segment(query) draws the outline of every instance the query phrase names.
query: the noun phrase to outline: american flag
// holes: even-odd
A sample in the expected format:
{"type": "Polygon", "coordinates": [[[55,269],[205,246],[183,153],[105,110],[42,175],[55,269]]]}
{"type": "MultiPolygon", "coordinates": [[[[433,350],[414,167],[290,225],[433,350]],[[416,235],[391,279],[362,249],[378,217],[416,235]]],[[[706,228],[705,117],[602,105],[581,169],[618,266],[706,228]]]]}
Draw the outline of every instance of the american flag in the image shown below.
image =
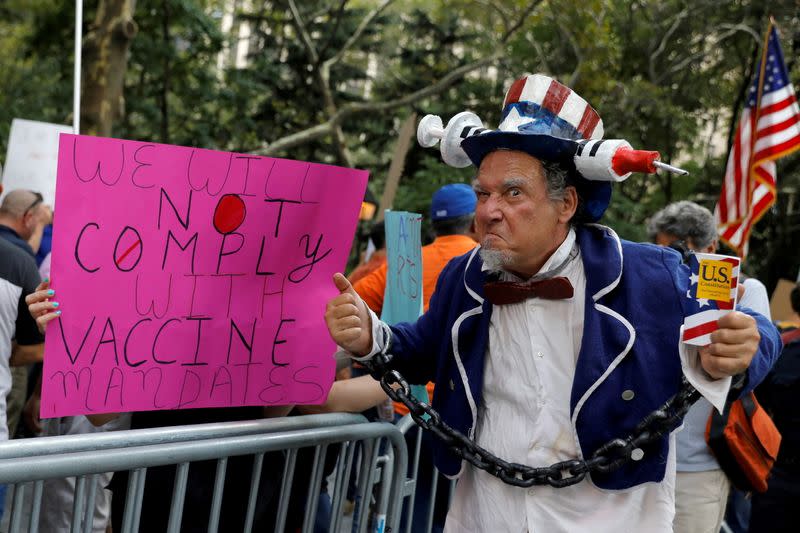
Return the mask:
{"type": "Polygon", "coordinates": [[[695,253],[689,256],[688,265],[691,271],[690,286],[686,295],[692,302],[689,308],[694,308],[694,312],[688,315],[684,320],[682,341],[686,343],[701,346],[709,345],[711,333],[718,329],[717,320],[735,308],[738,292],[738,282],[741,258],[714,254],[695,253]]]}
{"type": "Polygon", "coordinates": [[[752,227],[774,203],[776,198],[776,160],[800,149],[800,109],[785,65],[776,27],[771,22],[757,74],[749,90],[747,102],[742,113],[728,161],[720,198],[715,210],[715,218],[721,239],[743,257],[747,254],[748,242],[752,227]]]}

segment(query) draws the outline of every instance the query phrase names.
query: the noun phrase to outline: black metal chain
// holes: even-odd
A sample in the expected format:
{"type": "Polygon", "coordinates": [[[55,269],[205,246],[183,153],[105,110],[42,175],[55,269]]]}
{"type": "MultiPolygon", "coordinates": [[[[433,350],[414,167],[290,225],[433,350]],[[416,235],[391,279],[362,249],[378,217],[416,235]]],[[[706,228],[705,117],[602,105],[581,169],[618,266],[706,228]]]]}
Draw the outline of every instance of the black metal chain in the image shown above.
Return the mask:
{"type": "Polygon", "coordinates": [[[700,393],[683,378],[679,392],[643,419],[629,436],[611,440],[597,449],[589,459],[574,459],[560,462],[544,467],[532,467],[502,460],[444,422],[439,414],[432,407],[413,396],[406,380],[396,370],[387,370],[387,365],[391,358],[390,354],[378,353],[369,362],[362,362],[380,382],[383,389],[391,399],[402,403],[408,408],[413,419],[422,428],[430,431],[447,445],[456,455],[477,467],[497,477],[508,484],[521,487],[529,487],[535,485],[547,485],[558,488],[573,485],[582,481],[589,472],[607,473],[614,471],[633,459],[632,452],[659,439],[678,427],[687,411],[700,397],[700,393]],[[391,385],[399,385],[396,391],[391,385]]]}

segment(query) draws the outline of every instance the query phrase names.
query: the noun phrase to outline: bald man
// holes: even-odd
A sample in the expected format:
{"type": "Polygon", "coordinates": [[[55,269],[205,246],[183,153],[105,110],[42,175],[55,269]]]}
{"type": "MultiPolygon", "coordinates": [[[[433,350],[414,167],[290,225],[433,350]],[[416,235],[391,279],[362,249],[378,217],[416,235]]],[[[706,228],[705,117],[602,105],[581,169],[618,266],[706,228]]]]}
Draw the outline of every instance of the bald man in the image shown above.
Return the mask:
{"type": "MultiPolygon", "coordinates": [[[[40,245],[45,226],[52,222],[52,211],[44,204],[42,194],[33,191],[18,189],[9,192],[0,204],[0,238],[23,250],[22,255],[31,257],[32,271],[29,278],[36,280],[32,288],[26,288],[27,292],[23,296],[35,288],[39,281],[39,277],[36,267],[35,255],[40,245]]],[[[12,386],[6,401],[6,418],[9,436],[13,438],[25,402],[28,383],[28,363],[41,361],[43,356],[43,344],[41,339],[37,342],[15,342],[12,348],[12,365],[10,369],[12,386]]]]}
{"type": "Polygon", "coordinates": [[[45,205],[41,193],[19,189],[11,191],[7,194],[0,205],[0,237],[10,241],[33,255],[38,251],[45,226],[52,222],[52,211],[49,206],[45,205]]]}

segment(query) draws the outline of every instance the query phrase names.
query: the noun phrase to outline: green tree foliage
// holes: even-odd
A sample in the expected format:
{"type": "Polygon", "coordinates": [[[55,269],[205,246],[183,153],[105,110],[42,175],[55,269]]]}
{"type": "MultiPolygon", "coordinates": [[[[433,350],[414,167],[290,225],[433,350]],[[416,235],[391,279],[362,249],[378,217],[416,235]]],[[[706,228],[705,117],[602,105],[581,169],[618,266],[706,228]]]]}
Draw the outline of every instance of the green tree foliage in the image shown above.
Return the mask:
{"type": "Polygon", "coordinates": [[[6,0],[0,4],[0,88],[0,159],[5,157],[8,135],[13,117],[67,124],[71,122],[72,114],[73,25],[71,21],[73,6],[71,2],[60,0],[6,0]],[[65,20],[70,22],[64,26],[65,20]]]}

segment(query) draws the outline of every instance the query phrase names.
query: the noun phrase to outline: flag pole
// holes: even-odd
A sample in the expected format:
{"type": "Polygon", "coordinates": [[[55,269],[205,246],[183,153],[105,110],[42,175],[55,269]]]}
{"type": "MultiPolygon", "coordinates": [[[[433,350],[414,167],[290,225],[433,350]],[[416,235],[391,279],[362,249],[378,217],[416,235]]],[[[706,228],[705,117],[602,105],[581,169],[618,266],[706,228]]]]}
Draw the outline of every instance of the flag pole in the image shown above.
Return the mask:
{"type": "MultiPolygon", "coordinates": [[[[769,38],[772,32],[774,25],[774,19],[771,15],[768,26],[764,39],[760,64],[760,68],[758,76],[758,85],[754,113],[754,131],[757,130],[759,120],[761,112],[761,99],[763,94],[764,78],[768,49],[769,38]]],[[[756,135],[751,135],[750,157],[752,157],[756,141],[756,135]]],[[[748,167],[748,177],[749,175],[752,167],[748,167]]],[[[752,194],[752,187],[749,193],[752,194]]]]}
{"type": "MultiPolygon", "coordinates": [[[[774,25],[774,18],[770,16],[769,22],[762,46],[762,51],[758,79],[757,93],[755,102],[753,128],[751,133],[749,158],[747,172],[747,197],[748,206],[752,206],[753,192],[755,188],[756,177],[753,171],[753,159],[757,135],[754,134],[758,129],[758,125],[761,113],[761,99],[763,94],[763,90],[769,41],[774,25]]],[[[736,250],[744,258],[747,247],[747,242],[742,242],[741,251],[736,250]]],[[[753,215],[749,211],[748,216],[753,215]]],[[[756,223],[753,220],[752,224],[756,223]]]]}
{"type": "Polygon", "coordinates": [[[81,91],[81,69],[82,37],[83,0],[76,0],[75,9],[75,24],[74,61],[74,77],[73,100],[73,134],[80,134],[80,113],[81,91]]]}

